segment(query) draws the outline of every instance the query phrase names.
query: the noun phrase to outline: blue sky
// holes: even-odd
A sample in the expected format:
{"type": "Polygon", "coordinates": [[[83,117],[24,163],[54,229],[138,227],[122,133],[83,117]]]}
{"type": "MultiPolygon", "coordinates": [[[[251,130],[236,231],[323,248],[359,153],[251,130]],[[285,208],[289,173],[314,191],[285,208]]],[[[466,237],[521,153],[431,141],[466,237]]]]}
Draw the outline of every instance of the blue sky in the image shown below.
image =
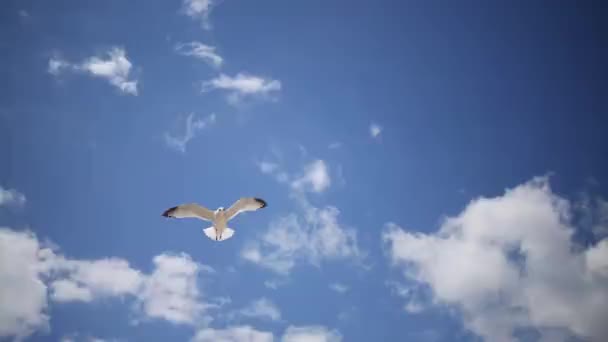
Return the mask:
{"type": "Polygon", "coordinates": [[[375,1],[250,1],[189,0],[156,2],[140,1],[7,1],[0,14],[1,80],[0,119],[0,339],[38,341],[574,341],[607,339],[608,295],[608,175],[606,122],[608,81],[605,11],[589,4],[544,2],[499,4],[476,1],[461,3],[375,1]],[[219,244],[202,234],[208,223],[192,219],[170,220],[160,216],[164,209],[195,201],[210,208],[227,207],[242,196],[262,197],[269,205],[259,212],[242,214],[231,223],[237,234],[219,244]]]}

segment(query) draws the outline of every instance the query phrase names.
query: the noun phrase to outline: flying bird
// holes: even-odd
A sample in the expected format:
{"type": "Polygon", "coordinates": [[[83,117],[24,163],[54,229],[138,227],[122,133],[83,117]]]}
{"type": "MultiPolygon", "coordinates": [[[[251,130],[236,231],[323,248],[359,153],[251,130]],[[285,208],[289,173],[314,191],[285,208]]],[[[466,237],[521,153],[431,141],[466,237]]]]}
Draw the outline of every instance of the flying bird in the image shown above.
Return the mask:
{"type": "Polygon", "coordinates": [[[197,218],[203,220],[212,222],[212,226],[203,230],[206,236],[215,241],[223,241],[228,239],[234,235],[234,229],[227,227],[227,223],[241,212],[254,211],[266,207],[267,203],[263,199],[252,197],[244,197],[235,202],[231,207],[226,210],[222,206],[213,211],[195,203],[185,204],[170,208],[163,212],[162,216],[174,218],[197,218]]]}

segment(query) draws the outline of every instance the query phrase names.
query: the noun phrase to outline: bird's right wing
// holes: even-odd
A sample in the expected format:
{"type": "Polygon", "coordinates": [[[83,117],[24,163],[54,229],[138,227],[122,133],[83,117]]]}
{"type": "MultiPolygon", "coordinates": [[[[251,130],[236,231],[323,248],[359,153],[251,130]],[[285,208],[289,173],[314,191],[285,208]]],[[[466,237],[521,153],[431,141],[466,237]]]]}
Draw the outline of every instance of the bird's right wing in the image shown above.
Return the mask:
{"type": "Polygon", "coordinates": [[[267,203],[262,199],[254,197],[244,197],[235,202],[226,212],[226,216],[229,220],[233,218],[237,215],[242,212],[250,211],[254,211],[263,208],[267,206],[267,203]]]}
{"type": "Polygon", "coordinates": [[[191,203],[193,204],[185,204],[173,207],[163,212],[162,216],[176,218],[197,218],[208,221],[213,221],[214,217],[214,213],[210,210],[197,204],[191,203]]]}

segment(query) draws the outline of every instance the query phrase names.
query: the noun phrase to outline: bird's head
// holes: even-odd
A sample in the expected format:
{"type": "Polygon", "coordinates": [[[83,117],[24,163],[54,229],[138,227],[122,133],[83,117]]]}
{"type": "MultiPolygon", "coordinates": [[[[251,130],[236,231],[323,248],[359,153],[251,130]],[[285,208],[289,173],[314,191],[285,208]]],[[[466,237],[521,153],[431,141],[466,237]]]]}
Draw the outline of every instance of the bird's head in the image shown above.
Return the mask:
{"type": "Polygon", "coordinates": [[[221,212],[225,210],[224,207],[220,207],[216,210],[219,212],[221,212]]]}

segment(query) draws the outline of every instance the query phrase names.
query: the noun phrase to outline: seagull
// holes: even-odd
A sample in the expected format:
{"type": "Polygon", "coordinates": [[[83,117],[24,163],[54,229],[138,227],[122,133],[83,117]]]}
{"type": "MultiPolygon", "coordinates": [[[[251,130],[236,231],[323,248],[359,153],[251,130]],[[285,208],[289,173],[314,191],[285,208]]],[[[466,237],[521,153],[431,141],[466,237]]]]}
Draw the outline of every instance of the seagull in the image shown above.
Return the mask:
{"type": "Polygon", "coordinates": [[[253,211],[266,207],[267,203],[262,199],[254,197],[243,197],[234,203],[231,207],[226,210],[222,207],[212,211],[196,203],[184,204],[168,209],[161,216],[175,218],[197,218],[203,220],[213,222],[212,226],[203,230],[206,236],[215,241],[223,241],[228,239],[234,235],[234,230],[227,227],[227,222],[242,212],[253,211]]]}

